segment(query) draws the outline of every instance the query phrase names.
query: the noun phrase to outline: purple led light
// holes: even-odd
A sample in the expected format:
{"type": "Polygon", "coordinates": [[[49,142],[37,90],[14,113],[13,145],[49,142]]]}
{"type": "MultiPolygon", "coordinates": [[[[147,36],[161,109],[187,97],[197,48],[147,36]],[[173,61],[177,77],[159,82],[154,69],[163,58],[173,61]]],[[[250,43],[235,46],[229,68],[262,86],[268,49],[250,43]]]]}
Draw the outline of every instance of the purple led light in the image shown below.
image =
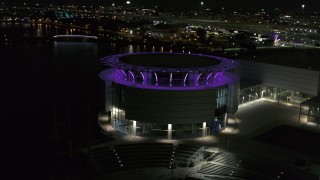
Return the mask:
{"type": "Polygon", "coordinates": [[[279,34],[272,34],[272,35],[274,39],[274,43],[279,43],[280,39],[278,38],[279,36],[279,34]]]}
{"type": "Polygon", "coordinates": [[[156,72],[154,72],[156,79],[156,86],[158,86],[158,78],[156,72]]]}
{"type": "Polygon", "coordinates": [[[131,75],[133,79],[132,78],[132,82],[135,82],[135,77],[133,73],[129,70],[128,71],[131,75]]]}
{"type": "MultiPolygon", "coordinates": [[[[140,88],[146,88],[146,86],[150,86],[151,89],[154,86],[165,89],[168,88],[177,89],[184,88],[207,87],[215,86],[221,83],[220,80],[223,81],[224,77],[223,71],[227,71],[227,70],[238,66],[240,64],[238,62],[224,58],[206,55],[201,55],[191,54],[191,56],[204,56],[216,59],[222,62],[213,66],[197,67],[191,67],[189,68],[185,67],[181,68],[171,67],[155,67],[136,65],[131,64],[127,63],[121,61],[121,58],[129,55],[136,54],[166,54],[164,53],[149,53],[135,53],[112,55],[101,59],[101,62],[114,68],[113,73],[113,77],[112,81],[122,84],[130,86],[139,86],[144,85],[140,88]],[[168,75],[164,82],[160,82],[156,72],[163,72],[168,75]],[[191,72],[197,72],[191,80],[195,82],[189,84],[187,80],[191,72]],[[142,82],[139,76],[139,81],[135,82],[137,80],[135,76],[138,75],[134,73],[140,73],[142,77],[142,82]],[[179,75],[177,79],[173,79],[173,73],[177,72],[179,75]],[[156,84],[148,84],[147,82],[154,78],[156,84]],[[145,72],[150,73],[150,77],[145,74],[145,72]],[[173,85],[173,84],[178,81],[180,82],[173,85]],[[152,76],[152,71],[155,77],[152,76]],[[180,75],[182,75],[180,80],[180,75]]],[[[176,54],[180,54],[185,55],[184,53],[173,53],[176,54]]]]}
{"type": "Polygon", "coordinates": [[[207,76],[206,80],[206,84],[210,84],[209,83],[208,81],[211,76],[212,76],[213,72],[212,72],[207,76]]]}
{"type": "Polygon", "coordinates": [[[219,74],[221,72],[217,72],[214,77],[214,84],[216,82],[216,78],[219,74]]]}
{"type": "Polygon", "coordinates": [[[140,71],[141,76],[142,74],[143,81],[143,85],[145,81],[145,78],[142,72],[140,71]]]}
{"type": "Polygon", "coordinates": [[[125,78],[125,80],[127,80],[127,76],[124,70],[120,70],[123,74],[125,78]]]}
{"type": "Polygon", "coordinates": [[[197,78],[196,82],[198,83],[196,83],[198,87],[199,83],[198,85],[199,82],[199,79],[202,75],[204,73],[200,73],[198,77],[197,78]]]}
{"type": "Polygon", "coordinates": [[[186,79],[189,74],[190,73],[187,73],[184,78],[184,86],[186,86],[186,79]]]}
{"type": "Polygon", "coordinates": [[[215,59],[220,61],[220,63],[216,65],[210,66],[201,67],[187,68],[182,68],[160,67],[154,67],[138,65],[134,65],[123,62],[119,59],[126,56],[130,55],[141,54],[139,55],[148,54],[166,54],[185,55],[185,53],[170,53],[164,52],[160,53],[156,52],[139,52],[141,53],[137,53],[119,54],[113,55],[102,58],[100,61],[104,64],[115,68],[128,70],[130,69],[134,69],[137,71],[150,71],[157,72],[161,71],[170,72],[189,72],[193,71],[204,72],[210,72],[215,71],[222,68],[225,70],[231,69],[236,67],[240,64],[235,61],[225,58],[215,56],[196,54],[192,54],[191,52],[190,56],[196,56],[207,57],[215,59]]]}
{"type": "Polygon", "coordinates": [[[210,88],[214,88],[226,85],[226,84],[239,82],[239,78],[238,76],[234,74],[229,72],[225,72],[220,78],[221,80],[215,83],[210,84],[203,86],[190,86],[182,87],[184,86],[179,87],[173,86],[172,87],[166,86],[154,86],[139,84],[135,84],[133,85],[132,82],[129,82],[122,79],[115,78],[116,74],[117,74],[121,73],[119,71],[115,71],[115,69],[110,69],[103,71],[99,74],[100,78],[106,81],[112,81],[119,84],[125,85],[129,87],[134,86],[136,88],[146,89],[163,90],[202,90],[210,88]]]}

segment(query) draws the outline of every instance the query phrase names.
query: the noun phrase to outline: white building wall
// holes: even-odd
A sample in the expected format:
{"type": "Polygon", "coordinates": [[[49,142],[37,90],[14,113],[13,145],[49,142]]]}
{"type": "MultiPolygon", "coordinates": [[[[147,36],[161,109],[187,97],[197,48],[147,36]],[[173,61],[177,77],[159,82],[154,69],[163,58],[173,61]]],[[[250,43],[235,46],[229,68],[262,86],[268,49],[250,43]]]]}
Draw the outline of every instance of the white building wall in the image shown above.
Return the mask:
{"type": "Polygon", "coordinates": [[[290,67],[270,64],[262,63],[252,61],[240,60],[236,60],[240,63],[239,74],[242,79],[258,81],[265,84],[265,85],[280,88],[306,93],[313,95],[317,95],[319,91],[319,71],[290,67]]]}

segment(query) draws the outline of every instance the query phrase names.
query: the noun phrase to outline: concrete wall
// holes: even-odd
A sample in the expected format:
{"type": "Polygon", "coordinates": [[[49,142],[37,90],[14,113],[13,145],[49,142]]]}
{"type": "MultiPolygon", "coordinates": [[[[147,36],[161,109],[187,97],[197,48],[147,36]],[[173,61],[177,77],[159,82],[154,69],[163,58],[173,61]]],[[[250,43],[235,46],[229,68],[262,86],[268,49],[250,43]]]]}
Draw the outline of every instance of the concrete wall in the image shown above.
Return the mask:
{"type": "Polygon", "coordinates": [[[213,119],[215,117],[216,101],[216,89],[197,90],[191,91],[166,91],[160,90],[140,89],[136,88],[126,87],[126,119],[148,122],[153,123],[167,123],[178,124],[195,123],[199,123],[213,119]]]}
{"type": "Polygon", "coordinates": [[[317,95],[319,91],[319,71],[290,67],[270,64],[254,62],[255,61],[236,60],[240,63],[239,74],[242,79],[249,80],[260,81],[266,85],[275,87],[280,88],[306,93],[313,95],[317,95]]]}

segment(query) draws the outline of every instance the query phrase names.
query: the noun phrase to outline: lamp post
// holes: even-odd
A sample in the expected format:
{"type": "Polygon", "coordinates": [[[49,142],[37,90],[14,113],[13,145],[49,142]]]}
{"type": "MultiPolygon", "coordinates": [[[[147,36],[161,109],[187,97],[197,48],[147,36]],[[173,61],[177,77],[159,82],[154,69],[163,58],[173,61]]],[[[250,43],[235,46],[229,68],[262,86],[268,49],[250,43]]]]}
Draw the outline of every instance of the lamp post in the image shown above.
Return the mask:
{"type": "Polygon", "coordinates": [[[128,7],[126,7],[129,12],[130,5],[132,3],[128,0],[126,2],[126,6],[128,7]]]}
{"type": "Polygon", "coordinates": [[[302,6],[301,4],[302,10],[302,14],[304,14],[304,10],[305,6],[304,3],[302,6]]]}
{"type": "Polygon", "coordinates": [[[201,12],[202,15],[202,18],[205,19],[205,15],[203,14],[204,8],[203,10],[204,2],[202,1],[200,2],[201,8],[200,12],[201,10],[202,14],[201,12]]]}
{"type": "Polygon", "coordinates": [[[286,43],[289,43],[287,41],[287,37],[285,37],[286,39],[286,43]]]}
{"type": "Polygon", "coordinates": [[[294,43],[294,38],[292,38],[292,42],[296,47],[295,41],[294,43]]]}

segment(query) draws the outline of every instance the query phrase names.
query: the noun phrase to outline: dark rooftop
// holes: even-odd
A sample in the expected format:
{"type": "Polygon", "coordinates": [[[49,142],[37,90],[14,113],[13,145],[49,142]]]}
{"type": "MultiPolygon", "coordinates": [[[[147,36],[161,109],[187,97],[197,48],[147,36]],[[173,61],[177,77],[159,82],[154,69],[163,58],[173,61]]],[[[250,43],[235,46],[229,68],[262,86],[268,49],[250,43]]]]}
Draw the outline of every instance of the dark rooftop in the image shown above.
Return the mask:
{"type": "Polygon", "coordinates": [[[264,63],[294,67],[319,71],[320,69],[320,49],[318,48],[260,48],[262,49],[257,49],[253,52],[242,51],[238,52],[238,59],[254,61],[264,63]]]}
{"type": "Polygon", "coordinates": [[[320,106],[320,96],[316,96],[314,97],[309,99],[301,103],[301,105],[307,105],[316,106],[320,106]]]}
{"type": "Polygon", "coordinates": [[[221,61],[208,56],[203,56],[184,54],[134,54],[125,56],[119,58],[120,61],[129,64],[142,66],[157,67],[161,67],[180,68],[190,68],[201,67],[214,66],[221,63],[221,61]]]}
{"type": "Polygon", "coordinates": [[[317,141],[314,140],[319,139],[320,139],[320,134],[318,133],[299,128],[287,125],[281,125],[271,130],[257,136],[255,139],[266,143],[281,147],[287,149],[291,151],[299,152],[312,156],[319,158],[320,156],[320,147],[317,141]]]}

